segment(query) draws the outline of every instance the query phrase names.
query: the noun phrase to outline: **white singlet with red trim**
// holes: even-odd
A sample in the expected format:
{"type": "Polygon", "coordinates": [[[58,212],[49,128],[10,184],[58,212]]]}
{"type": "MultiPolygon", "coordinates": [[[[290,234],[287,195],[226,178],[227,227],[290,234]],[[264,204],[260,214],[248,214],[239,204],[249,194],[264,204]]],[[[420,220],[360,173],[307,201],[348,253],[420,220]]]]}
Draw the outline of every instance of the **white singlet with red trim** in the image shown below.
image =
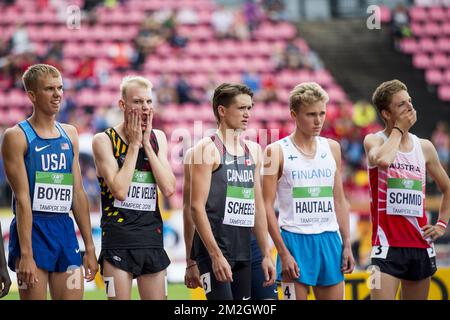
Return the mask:
{"type": "MultiPolygon", "coordinates": [[[[413,248],[430,248],[429,241],[423,238],[421,228],[428,223],[425,210],[426,167],[425,160],[419,138],[415,135],[408,133],[413,145],[412,150],[408,152],[402,152],[398,151],[392,164],[387,168],[369,167],[369,172],[371,203],[372,235],[372,246],[406,247],[413,248]]],[[[385,141],[389,138],[381,131],[375,134],[385,141]]]]}

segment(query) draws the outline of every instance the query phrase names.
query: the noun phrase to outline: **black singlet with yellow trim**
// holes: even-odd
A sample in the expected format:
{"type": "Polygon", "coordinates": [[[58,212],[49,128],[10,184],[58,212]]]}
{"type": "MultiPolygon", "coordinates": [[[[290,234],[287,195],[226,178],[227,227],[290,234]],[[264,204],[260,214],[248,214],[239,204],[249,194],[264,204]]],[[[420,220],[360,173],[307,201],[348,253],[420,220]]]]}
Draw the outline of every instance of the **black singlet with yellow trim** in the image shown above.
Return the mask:
{"type": "MultiPolygon", "coordinates": [[[[252,228],[254,224],[255,211],[254,190],[255,164],[247,146],[242,140],[241,143],[245,151],[244,156],[235,156],[228,153],[223,143],[216,134],[210,137],[221,154],[221,161],[219,167],[212,173],[210,189],[207,200],[205,209],[208,217],[214,237],[225,258],[229,261],[248,261],[251,259],[250,248],[250,243],[252,228]]],[[[202,241],[197,231],[195,231],[191,256],[192,259],[201,259],[209,257],[207,250],[202,241]]]]}
{"type": "MultiPolygon", "coordinates": [[[[126,201],[119,201],[114,198],[102,176],[98,178],[101,190],[101,195],[102,215],[101,219],[102,237],[102,249],[122,249],[145,248],[163,248],[163,223],[158,204],[156,183],[153,176],[150,164],[143,148],[139,150],[135,171],[126,201]]],[[[111,140],[113,148],[113,154],[117,161],[119,168],[123,167],[128,146],[114,128],[108,128],[105,132],[111,140]]],[[[152,130],[150,139],[151,145],[157,155],[159,148],[154,131],[152,130]]]]}

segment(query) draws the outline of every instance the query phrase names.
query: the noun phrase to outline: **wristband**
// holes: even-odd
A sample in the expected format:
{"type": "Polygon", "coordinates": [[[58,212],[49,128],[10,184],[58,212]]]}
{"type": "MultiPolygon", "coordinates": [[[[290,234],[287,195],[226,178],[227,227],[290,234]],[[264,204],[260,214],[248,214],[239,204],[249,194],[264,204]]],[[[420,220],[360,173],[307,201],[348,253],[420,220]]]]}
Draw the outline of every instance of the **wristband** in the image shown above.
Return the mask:
{"type": "Polygon", "coordinates": [[[397,129],[401,134],[403,137],[404,134],[403,129],[402,131],[399,127],[395,126],[394,125],[393,129],[397,129]]]}
{"type": "Polygon", "coordinates": [[[188,269],[198,264],[196,263],[194,263],[190,265],[185,268],[188,269]]]}
{"type": "Polygon", "coordinates": [[[438,220],[436,224],[437,225],[438,225],[444,228],[445,229],[446,229],[448,225],[445,221],[441,220],[438,220]]]}

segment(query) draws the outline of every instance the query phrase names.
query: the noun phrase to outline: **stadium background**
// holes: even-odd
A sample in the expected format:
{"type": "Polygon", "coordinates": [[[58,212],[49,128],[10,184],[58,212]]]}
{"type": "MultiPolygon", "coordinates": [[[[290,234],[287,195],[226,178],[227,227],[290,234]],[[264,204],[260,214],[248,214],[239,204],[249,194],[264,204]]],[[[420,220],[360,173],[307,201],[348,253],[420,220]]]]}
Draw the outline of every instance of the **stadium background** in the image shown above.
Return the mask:
{"type": "MultiPolygon", "coordinates": [[[[62,71],[64,83],[64,98],[58,120],[76,125],[80,136],[80,156],[84,186],[89,196],[94,239],[98,251],[100,247],[99,189],[92,159],[91,141],[94,134],[121,121],[117,104],[120,81],[124,75],[137,74],[150,78],[154,86],[155,115],[154,127],[165,131],[169,144],[169,159],[177,179],[177,192],[168,199],[161,199],[165,224],[165,245],[172,261],[168,271],[169,299],[203,298],[201,290],[187,290],[182,283],[185,265],[181,210],[182,157],[185,150],[201,137],[207,129],[216,128],[209,97],[220,82],[243,82],[255,91],[255,107],[252,111],[249,132],[259,131],[251,137],[263,146],[286,135],[292,130],[287,103],[290,89],[302,81],[315,81],[322,85],[330,95],[323,135],[338,140],[341,144],[344,161],[343,173],[346,194],[351,204],[351,225],[353,249],[360,271],[347,278],[346,295],[348,299],[365,299],[368,292],[364,282],[370,247],[369,200],[366,168],[362,140],[365,134],[379,130],[382,126],[370,99],[375,86],[383,81],[398,78],[407,84],[420,118],[411,131],[432,140],[447,171],[449,167],[450,139],[448,127],[450,118],[450,10],[444,1],[431,0],[401,1],[339,0],[40,0],[2,0],[0,6],[0,138],[5,129],[30,115],[32,108],[22,88],[21,75],[30,64],[40,62],[54,65],[62,71]]],[[[436,245],[439,272],[433,282],[430,298],[447,300],[450,287],[450,237],[448,233],[436,245]]],[[[9,208],[11,193],[7,184],[0,156],[0,215],[6,252],[12,215],[9,208]]],[[[440,197],[431,179],[428,185],[427,211],[433,223],[436,218],[440,197]]],[[[99,277],[95,284],[87,285],[85,299],[105,299],[99,277]]],[[[15,282],[7,299],[18,299],[17,288],[15,282]]]]}

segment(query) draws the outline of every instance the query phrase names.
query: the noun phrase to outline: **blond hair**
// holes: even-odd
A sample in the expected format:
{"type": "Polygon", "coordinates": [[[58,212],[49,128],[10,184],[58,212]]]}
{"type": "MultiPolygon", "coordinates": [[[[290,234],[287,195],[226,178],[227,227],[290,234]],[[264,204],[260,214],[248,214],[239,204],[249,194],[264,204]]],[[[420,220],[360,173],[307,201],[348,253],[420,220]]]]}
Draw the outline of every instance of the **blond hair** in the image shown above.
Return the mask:
{"type": "Polygon", "coordinates": [[[22,76],[22,80],[24,87],[26,91],[31,91],[36,90],[37,82],[38,78],[48,76],[57,77],[61,77],[61,74],[59,70],[53,66],[46,64],[35,64],[30,66],[29,66],[22,76]]]}
{"type": "Polygon", "coordinates": [[[120,97],[125,98],[128,87],[133,84],[136,84],[145,88],[151,90],[153,86],[151,82],[147,79],[143,77],[139,76],[127,76],[122,79],[120,86],[121,95],[122,96],[120,97]]]}
{"type": "Polygon", "coordinates": [[[375,106],[380,114],[383,110],[387,110],[392,100],[392,96],[397,93],[403,90],[407,91],[407,86],[399,80],[396,79],[384,82],[379,85],[374,92],[372,98],[372,102],[375,106]]]}
{"type": "Polygon", "coordinates": [[[305,82],[307,83],[302,83],[296,86],[291,92],[289,98],[289,106],[292,111],[298,111],[298,108],[303,105],[310,105],[319,101],[323,101],[325,103],[329,102],[329,97],[326,91],[318,84],[314,82],[305,82]]]}

